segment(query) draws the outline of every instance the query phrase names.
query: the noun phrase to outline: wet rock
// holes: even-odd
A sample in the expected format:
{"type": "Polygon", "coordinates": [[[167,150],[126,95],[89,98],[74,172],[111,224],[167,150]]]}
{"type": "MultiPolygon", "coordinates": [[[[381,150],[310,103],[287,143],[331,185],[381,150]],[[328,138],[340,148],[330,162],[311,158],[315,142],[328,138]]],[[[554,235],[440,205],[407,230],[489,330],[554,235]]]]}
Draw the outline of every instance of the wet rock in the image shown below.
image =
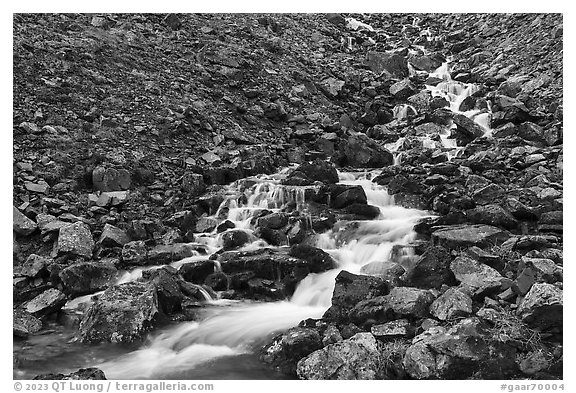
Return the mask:
{"type": "Polygon", "coordinates": [[[382,378],[382,373],[380,363],[382,361],[377,342],[373,335],[369,333],[358,333],[349,339],[334,343],[312,353],[297,363],[297,374],[300,379],[317,380],[372,380],[382,378]]]}
{"type": "Polygon", "coordinates": [[[337,265],[330,255],[323,250],[315,247],[303,244],[299,244],[291,247],[289,253],[290,256],[304,260],[309,263],[312,268],[312,272],[317,272],[324,271],[332,269],[337,265]]]}
{"type": "Polygon", "coordinates": [[[432,72],[439,68],[442,64],[443,60],[438,56],[418,55],[409,55],[409,62],[416,68],[423,71],[432,72]]]}
{"type": "Polygon", "coordinates": [[[40,256],[35,254],[30,254],[21,268],[20,274],[27,277],[34,278],[49,274],[47,268],[53,263],[54,263],[53,259],[40,256]]]}
{"type": "Polygon", "coordinates": [[[271,342],[262,349],[262,353],[260,357],[264,362],[269,364],[277,370],[285,374],[296,376],[296,366],[299,360],[307,356],[318,349],[322,348],[322,343],[320,335],[315,329],[300,327],[295,327],[290,329],[286,332],[273,338],[271,342]]]}
{"type": "Polygon", "coordinates": [[[284,246],[289,244],[289,240],[287,235],[283,231],[279,230],[272,229],[264,227],[259,227],[253,232],[254,236],[258,237],[264,240],[269,244],[275,246],[284,246]]]}
{"type": "Polygon", "coordinates": [[[384,167],[393,163],[393,155],[387,150],[382,147],[375,141],[362,134],[350,135],[347,140],[340,143],[338,148],[343,156],[342,165],[348,165],[353,167],[368,168],[384,167]]]}
{"type": "Polygon", "coordinates": [[[15,207],[13,207],[13,231],[20,235],[27,236],[33,233],[37,228],[37,224],[26,216],[15,207]]]}
{"type": "Polygon", "coordinates": [[[353,308],[360,301],[387,294],[388,290],[386,282],[382,278],[360,275],[356,275],[344,270],[338,274],[331,302],[331,306],[324,314],[323,319],[332,320],[343,320],[347,319],[349,310],[353,308]]]}
{"type": "Polygon", "coordinates": [[[543,330],[547,330],[553,328],[557,328],[562,329],[563,315],[563,291],[555,286],[547,283],[538,283],[533,285],[519,305],[517,312],[523,321],[533,327],[543,330]]]}
{"type": "Polygon", "coordinates": [[[103,342],[126,343],[133,342],[140,339],[145,332],[155,324],[158,313],[158,300],[155,288],[150,283],[138,282],[131,282],[114,286],[106,290],[102,295],[97,298],[84,315],[80,323],[78,335],[82,343],[99,343],[103,342]]]}
{"type": "Polygon", "coordinates": [[[169,245],[160,245],[155,247],[148,252],[148,256],[145,264],[159,265],[157,264],[168,264],[171,262],[178,261],[182,259],[196,255],[194,247],[186,243],[177,243],[169,245]]]}
{"type": "Polygon", "coordinates": [[[279,212],[277,213],[272,213],[262,217],[258,218],[256,223],[256,227],[263,227],[273,229],[280,229],[288,224],[288,215],[284,213],[279,212]]]}
{"type": "Polygon", "coordinates": [[[332,163],[320,159],[316,159],[315,161],[302,163],[295,171],[300,172],[303,174],[309,179],[313,181],[320,181],[326,184],[332,184],[337,183],[339,179],[337,171],[335,167],[332,163]]]}
{"type": "Polygon", "coordinates": [[[22,338],[26,338],[30,335],[34,334],[41,330],[42,326],[42,321],[25,311],[20,309],[13,309],[13,335],[22,338]]]}
{"type": "Polygon", "coordinates": [[[69,374],[60,374],[62,373],[54,374],[44,374],[38,375],[32,379],[35,380],[107,380],[103,371],[97,368],[85,368],[69,374]]]}
{"type": "Polygon", "coordinates": [[[498,271],[467,256],[462,255],[458,257],[451,263],[450,268],[459,282],[465,284],[477,294],[497,291],[501,288],[504,279],[498,271]]]}
{"type": "Polygon", "coordinates": [[[518,221],[513,217],[511,213],[498,204],[487,204],[489,205],[479,206],[473,209],[466,211],[466,216],[472,223],[479,224],[485,224],[510,229],[516,228],[518,225],[518,221]]]}
{"type": "Polygon", "coordinates": [[[100,166],[93,170],[92,175],[92,183],[95,189],[101,191],[117,191],[128,190],[131,185],[131,175],[127,170],[123,169],[107,168],[100,166]]]}
{"type": "Polygon", "coordinates": [[[105,247],[121,247],[130,241],[130,240],[126,232],[119,228],[109,224],[105,224],[102,233],[98,242],[105,247]]]}
{"type": "Polygon", "coordinates": [[[250,242],[250,235],[246,231],[242,230],[229,230],[222,235],[223,245],[223,250],[229,250],[233,249],[238,248],[250,242]]]}
{"type": "Polygon", "coordinates": [[[409,73],[407,62],[406,58],[400,55],[383,52],[368,52],[365,63],[375,74],[379,75],[384,74],[390,77],[399,78],[403,78],[408,77],[409,73]]]}
{"type": "Polygon", "coordinates": [[[93,293],[103,289],[113,283],[117,273],[117,270],[111,262],[103,261],[97,262],[84,262],[76,263],[63,269],[59,274],[61,280],[64,288],[64,292],[71,294],[73,296],[78,296],[93,293]]]}
{"type": "Polygon", "coordinates": [[[432,233],[432,240],[434,244],[440,245],[450,249],[455,249],[473,246],[484,247],[496,244],[500,244],[510,237],[508,232],[492,226],[486,225],[461,225],[457,226],[452,226],[442,229],[437,230],[432,233]]]}
{"type": "Polygon", "coordinates": [[[203,260],[199,261],[188,262],[183,264],[179,267],[178,272],[182,277],[186,281],[198,284],[202,284],[210,274],[214,273],[215,265],[213,261],[209,260],[203,260]]]}
{"type": "Polygon", "coordinates": [[[476,138],[483,136],[484,132],[483,128],[472,120],[465,116],[460,114],[455,114],[453,117],[453,121],[457,126],[457,130],[463,137],[465,141],[470,141],[476,138]]]}
{"type": "Polygon", "coordinates": [[[343,213],[351,214],[355,216],[360,220],[372,220],[377,218],[381,213],[380,209],[376,206],[359,203],[353,203],[343,208],[343,213]]]}
{"type": "Polygon", "coordinates": [[[197,287],[184,281],[176,269],[170,266],[164,266],[160,268],[148,270],[142,273],[142,278],[150,283],[155,287],[157,295],[159,310],[164,314],[169,315],[173,313],[183,311],[182,303],[189,295],[197,299],[195,300],[203,300],[203,296],[199,293],[197,287]]]}
{"type": "Polygon", "coordinates": [[[140,241],[135,241],[129,242],[124,245],[122,249],[122,260],[124,264],[131,265],[146,265],[148,258],[148,252],[145,245],[144,241],[138,240],[140,241]]]}
{"type": "Polygon", "coordinates": [[[182,179],[182,190],[187,193],[191,196],[198,196],[202,194],[205,190],[204,178],[202,175],[194,173],[185,173],[182,179]]]}
{"type": "Polygon", "coordinates": [[[416,287],[423,288],[434,288],[438,289],[445,284],[449,285],[455,282],[453,274],[449,268],[452,258],[448,250],[441,246],[433,246],[427,248],[423,254],[417,259],[413,267],[409,270],[405,279],[407,283],[416,287]]]}
{"type": "Polygon", "coordinates": [[[472,299],[467,295],[458,289],[456,288],[450,288],[445,292],[432,303],[430,307],[430,313],[437,318],[444,321],[470,315],[472,312],[472,299]]]}
{"type": "Polygon", "coordinates": [[[215,219],[210,217],[200,217],[196,223],[195,226],[195,232],[202,233],[208,233],[212,232],[216,228],[218,224],[218,220],[215,219]]]}
{"type": "Polygon", "coordinates": [[[371,333],[378,339],[384,341],[393,340],[399,338],[410,338],[414,336],[415,329],[414,328],[407,319],[398,319],[384,324],[374,325],[371,328],[371,333]]]}
{"type": "Polygon", "coordinates": [[[418,91],[409,79],[404,79],[392,85],[389,90],[390,94],[394,96],[397,100],[405,100],[409,97],[415,94],[418,91]]]}
{"type": "Polygon", "coordinates": [[[78,221],[64,226],[60,229],[59,234],[55,248],[58,255],[63,255],[70,254],[90,258],[92,257],[92,253],[95,245],[90,229],[85,223],[78,221]]]}
{"type": "Polygon", "coordinates": [[[331,201],[331,205],[335,208],[340,209],[348,206],[354,204],[367,204],[367,198],[366,194],[364,190],[361,186],[350,186],[342,192],[337,194],[331,201]]]}
{"type": "Polygon", "coordinates": [[[66,298],[65,294],[56,289],[52,288],[43,292],[39,295],[25,304],[25,311],[29,313],[38,318],[45,316],[51,313],[59,310],[66,302],[66,298]]]}

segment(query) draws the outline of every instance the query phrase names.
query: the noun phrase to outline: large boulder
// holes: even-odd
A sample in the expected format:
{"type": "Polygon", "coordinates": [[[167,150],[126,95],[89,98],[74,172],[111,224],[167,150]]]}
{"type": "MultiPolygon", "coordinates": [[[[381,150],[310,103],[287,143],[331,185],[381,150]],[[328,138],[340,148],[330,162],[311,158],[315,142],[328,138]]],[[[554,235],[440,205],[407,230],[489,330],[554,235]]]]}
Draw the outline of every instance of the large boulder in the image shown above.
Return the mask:
{"type": "Polygon", "coordinates": [[[356,134],[354,135],[350,135],[347,140],[343,140],[339,145],[339,150],[342,157],[340,164],[344,166],[346,165],[354,167],[365,168],[380,168],[393,164],[393,154],[381,146],[375,141],[363,134],[356,134]]]}
{"type": "Polygon", "coordinates": [[[250,234],[244,230],[237,229],[227,231],[222,235],[223,247],[224,250],[229,250],[241,247],[250,242],[250,234]]]}
{"type": "Polygon", "coordinates": [[[95,244],[89,227],[84,223],[79,221],[64,226],[60,229],[58,238],[55,247],[58,255],[74,255],[87,258],[91,258],[95,244]]]}
{"type": "Polygon", "coordinates": [[[455,281],[453,274],[449,268],[452,258],[448,250],[441,246],[432,246],[427,248],[423,254],[418,258],[413,266],[406,275],[405,281],[410,285],[421,288],[434,288],[438,289],[445,284],[449,285],[455,281]]]}
{"type": "Polygon", "coordinates": [[[553,328],[557,328],[562,329],[563,317],[563,291],[555,286],[546,283],[533,284],[530,290],[523,299],[520,304],[517,311],[522,320],[532,326],[541,330],[547,330],[553,328]]]}
{"type": "Polygon", "coordinates": [[[130,240],[126,232],[119,228],[110,224],[106,223],[104,226],[103,230],[98,242],[105,247],[121,247],[130,241],[130,240]]]}
{"type": "Polygon", "coordinates": [[[306,261],[311,268],[311,272],[319,272],[329,270],[336,267],[336,263],[328,253],[319,248],[303,244],[298,244],[290,247],[289,255],[306,261]]]}
{"type": "Polygon", "coordinates": [[[350,186],[346,187],[343,191],[335,195],[335,197],[331,199],[331,206],[338,209],[344,208],[354,204],[360,204],[367,205],[367,197],[365,192],[361,185],[356,186],[350,186]]]}
{"type": "Polygon", "coordinates": [[[518,227],[518,222],[509,211],[505,209],[499,204],[489,204],[477,207],[466,211],[466,216],[471,223],[480,224],[487,224],[493,226],[500,227],[508,229],[512,229],[518,227]]]}
{"type": "Polygon", "coordinates": [[[437,318],[444,321],[454,319],[458,317],[469,316],[472,312],[472,299],[463,292],[456,288],[450,288],[445,292],[432,303],[430,307],[430,313],[437,318]]]}
{"type": "Polygon", "coordinates": [[[510,237],[508,232],[492,226],[479,224],[481,225],[464,225],[452,226],[436,230],[432,234],[432,240],[434,244],[440,245],[450,249],[458,249],[473,246],[484,247],[502,243],[510,237]]]}
{"type": "Polygon", "coordinates": [[[288,216],[286,213],[278,212],[276,213],[271,213],[257,219],[256,227],[260,227],[272,229],[280,229],[284,227],[288,224],[288,216]]]}
{"type": "Polygon", "coordinates": [[[182,278],[187,281],[198,284],[202,284],[205,280],[210,274],[214,273],[215,267],[214,261],[208,260],[202,260],[196,261],[187,262],[183,264],[179,267],[178,271],[182,278]]]}
{"type": "Polygon", "coordinates": [[[262,350],[261,358],[264,362],[269,364],[277,370],[288,375],[296,376],[296,366],[299,360],[322,347],[322,339],[317,330],[303,327],[294,327],[284,333],[274,337],[270,343],[265,346],[262,350]]]}
{"type": "Polygon", "coordinates": [[[487,294],[500,290],[506,279],[496,270],[489,266],[479,262],[466,255],[462,255],[458,257],[451,263],[450,268],[457,280],[468,287],[475,294],[487,294]]]}
{"type": "Polygon", "coordinates": [[[127,343],[139,340],[145,332],[154,326],[159,312],[158,299],[156,290],[152,284],[148,283],[135,281],[111,287],[98,297],[83,316],[79,328],[79,339],[85,343],[99,343],[104,342],[121,343],[127,343]]]}
{"type": "Polygon", "coordinates": [[[76,263],[63,269],[59,274],[65,292],[75,296],[83,295],[93,293],[103,289],[113,283],[117,273],[117,270],[111,262],[106,261],[90,262],[84,262],[76,263]]]}
{"type": "Polygon", "coordinates": [[[389,90],[390,94],[394,96],[397,100],[405,100],[409,97],[413,95],[417,92],[416,88],[409,79],[404,79],[395,83],[391,86],[389,90]]]}
{"type": "Polygon", "coordinates": [[[325,313],[323,318],[328,320],[345,321],[348,319],[348,313],[355,305],[361,301],[379,296],[386,295],[389,290],[387,285],[384,279],[377,277],[353,274],[344,270],[337,274],[335,288],[333,293],[331,307],[325,313]]]}
{"type": "Polygon", "coordinates": [[[32,220],[26,216],[15,207],[13,205],[13,231],[20,235],[26,236],[32,234],[37,228],[37,224],[32,220]]]}

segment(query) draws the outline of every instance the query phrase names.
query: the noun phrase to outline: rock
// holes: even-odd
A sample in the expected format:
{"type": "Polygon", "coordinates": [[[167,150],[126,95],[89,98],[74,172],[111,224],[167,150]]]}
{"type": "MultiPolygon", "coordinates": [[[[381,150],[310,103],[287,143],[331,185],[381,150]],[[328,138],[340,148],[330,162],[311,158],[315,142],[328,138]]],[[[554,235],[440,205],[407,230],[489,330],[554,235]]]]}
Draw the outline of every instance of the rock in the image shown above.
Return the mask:
{"type": "Polygon", "coordinates": [[[64,226],[60,229],[58,238],[55,247],[57,255],[63,255],[70,254],[80,256],[87,258],[91,258],[95,244],[89,227],[85,223],[78,221],[64,226]]]}
{"type": "Polygon", "coordinates": [[[369,333],[359,333],[348,339],[327,346],[312,353],[298,362],[297,367],[297,374],[300,379],[317,380],[372,380],[382,378],[381,361],[382,361],[377,342],[373,335],[369,333]]]}
{"type": "Polygon", "coordinates": [[[503,188],[495,184],[490,184],[480,188],[473,192],[472,198],[476,203],[478,205],[494,204],[502,200],[505,195],[505,192],[503,188]]]}
{"type": "Polygon", "coordinates": [[[405,100],[409,97],[415,94],[417,90],[409,79],[404,79],[395,83],[391,86],[389,90],[391,95],[393,95],[396,99],[401,100],[405,100]]]}
{"type": "Polygon", "coordinates": [[[314,181],[318,181],[322,182],[326,184],[333,184],[338,183],[339,180],[338,173],[335,167],[332,163],[319,159],[317,159],[312,162],[306,162],[300,165],[296,170],[306,175],[310,180],[314,181]]]}
{"type": "Polygon", "coordinates": [[[463,136],[466,141],[470,141],[476,138],[480,137],[484,135],[484,129],[479,125],[472,120],[465,116],[460,114],[453,114],[453,120],[457,127],[457,131],[463,136]]]}
{"type": "Polygon", "coordinates": [[[512,229],[518,227],[518,221],[513,217],[511,213],[498,204],[487,204],[489,205],[479,206],[473,209],[468,210],[465,212],[466,216],[472,223],[479,224],[487,224],[493,226],[502,227],[508,229],[512,229]]]}
{"type": "Polygon", "coordinates": [[[135,281],[108,288],[102,295],[97,298],[84,315],[79,326],[79,337],[82,343],[99,343],[103,342],[122,343],[129,343],[140,339],[145,332],[155,324],[158,313],[158,300],[156,291],[152,284],[135,281]]]}
{"type": "Polygon", "coordinates": [[[415,329],[411,326],[410,322],[406,319],[398,319],[384,324],[374,325],[371,327],[371,331],[372,335],[378,339],[384,341],[393,340],[399,338],[410,338],[414,336],[415,329]]]}
{"type": "Polygon", "coordinates": [[[272,213],[264,216],[257,219],[256,227],[261,227],[273,229],[280,229],[284,227],[288,224],[288,215],[284,213],[279,212],[275,213],[272,213]]]}
{"type": "Polygon", "coordinates": [[[347,137],[349,138],[339,144],[339,149],[343,156],[343,161],[340,165],[348,165],[353,167],[368,168],[381,168],[385,166],[392,165],[393,161],[393,155],[387,150],[382,147],[376,142],[361,133],[347,137]]]}
{"type": "Polygon", "coordinates": [[[150,250],[147,257],[146,264],[158,265],[159,264],[168,264],[171,262],[182,260],[182,259],[196,255],[194,247],[186,243],[176,243],[169,245],[159,245],[150,250]]]}
{"type": "Polygon", "coordinates": [[[445,284],[449,285],[455,282],[454,276],[449,268],[452,258],[448,250],[441,246],[432,246],[427,248],[423,254],[417,259],[413,266],[408,272],[405,279],[410,285],[421,288],[434,288],[438,289],[445,284]]]}
{"type": "Polygon", "coordinates": [[[22,338],[26,338],[30,335],[34,334],[41,330],[42,326],[42,321],[25,311],[20,309],[13,309],[13,335],[22,338]]]}
{"type": "Polygon", "coordinates": [[[117,273],[117,271],[112,262],[100,261],[98,262],[84,262],[76,263],[63,269],[59,274],[61,280],[65,291],[73,296],[78,296],[93,293],[103,289],[113,283],[117,273]]]}
{"type": "MultiPolygon", "coordinates": [[[[159,311],[167,315],[182,311],[182,301],[189,295],[196,294],[196,288],[191,284],[187,284],[179,275],[177,270],[170,266],[164,266],[157,269],[152,269],[142,272],[142,278],[147,281],[153,284],[156,290],[158,302],[159,311]]],[[[204,300],[201,295],[197,300],[204,300]]]]}
{"type": "Polygon", "coordinates": [[[98,242],[105,247],[121,247],[130,241],[130,240],[126,232],[121,229],[109,224],[105,224],[102,233],[98,242]]]}
{"type": "Polygon", "coordinates": [[[207,276],[215,272],[215,266],[214,261],[208,260],[199,260],[201,261],[196,261],[184,263],[179,267],[178,272],[182,277],[186,281],[198,284],[203,284],[207,276]]]}
{"type": "Polygon", "coordinates": [[[311,271],[316,272],[324,271],[329,270],[335,268],[336,264],[330,255],[321,249],[311,246],[303,244],[294,245],[290,248],[289,255],[299,259],[305,260],[312,267],[311,271]]]}
{"type": "Polygon", "coordinates": [[[439,68],[442,64],[442,59],[437,56],[419,55],[410,55],[408,61],[416,68],[423,71],[432,72],[439,68]]]}
{"type": "Polygon", "coordinates": [[[504,279],[498,271],[467,256],[462,255],[458,257],[451,263],[450,268],[458,281],[468,286],[476,294],[498,291],[501,287],[504,279]]]}
{"type": "Polygon", "coordinates": [[[269,364],[277,370],[288,375],[296,376],[296,366],[299,360],[307,356],[318,349],[322,348],[322,342],[319,334],[315,329],[300,327],[294,327],[282,334],[274,337],[270,343],[263,347],[261,356],[261,360],[269,364]]]}
{"type": "Polygon", "coordinates": [[[33,182],[25,182],[25,187],[28,191],[38,193],[46,194],[49,188],[49,185],[45,182],[31,183],[33,182]]]}
{"type": "Polygon", "coordinates": [[[432,303],[430,309],[430,313],[437,318],[444,321],[470,315],[472,312],[472,299],[467,295],[458,289],[456,288],[450,288],[445,292],[432,303]]]}
{"type": "Polygon", "coordinates": [[[124,244],[122,251],[122,260],[124,264],[131,265],[146,265],[148,258],[148,252],[145,245],[144,241],[132,241],[124,244]]]}
{"type": "Polygon", "coordinates": [[[38,375],[32,379],[34,380],[107,380],[103,371],[97,368],[85,368],[69,374],[44,374],[38,375]]]}
{"type": "Polygon", "coordinates": [[[182,22],[180,18],[177,14],[171,13],[165,16],[163,22],[173,30],[178,30],[182,26],[182,22]]]}
{"type": "Polygon", "coordinates": [[[400,55],[383,52],[368,52],[365,63],[375,74],[379,75],[384,74],[390,77],[397,78],[405,78],[409,76],[408,64],[406,58],[400,55]]]}
{"type": "Polygon", "coordinates": [[[215,230],[218,224],[218,220],[215,219],[210,217],[200,217],[196,223],[195,226],[195,232],[200,233],[210,233],[215,230]]]}
{"type": "Polygon", "coordinates": [[[343,212],[347,214],[351,214],[357,217],[355,219],[364,220],[371,220],[375,219],[380,216],[381,212],[380,208],[376,206],[359,203],[352,203],[344,208],[343,207],[343,212]]]}
{"type": "Polygon", "coordinates": [[[188,193],[191,197],[198,196],[205,192],[205,188],[204,179],[202,175],[195,173],[185,173],[182,179],[182,188],[184,192],[188,193]]]}
{"type": "Polygon", "coordinates": [[[520,303],[517,312],[523,321],[531,326],[540,330],[548,330],[552,328],[558,328],[562,331],[563,315],[563,291],[555,286],[547,283],[535,283],[520,303]]]}
{"type": "Polygon", "coordinates": [[[246,231],[238,229],[239,230],[231,230],[227,231],[222,235],[223,247],[224,250],[229,250],[241,247],[250,242],[250,235],[246,231]]]}
{"type": "Polygon", "coordinates": [[[338,274],[331,302],[331,307],[323,314],[323,319],[340,321],[348,319],[348,312],[360,301],[387,294],[388,290],[386,282],[382,278],[360,275],[356,275],[344,270],[338,274]]]}
{"type": "Polygon", "coordinates": [[[88,197],[94,199],[94,204],[101,207],[119,206],[127,202],[130,196],[129,191],[112,191],[108,192],[101,192],[98,196],[95,194],[90,194],[88,197]]]}
{"type": "Polygon", "coordinates": [[[33,278],[48,274],[47,268],[53,263],[54,263],[53,259],[40,256],[35,254],[30,254],[23,265],[20,273],[21,275],[33,278]]]}
{"type": "Polygon", "coordinates": [[[428,316],[428,310],[430,305],[434,300],[434,296],[430,291],[416,288],[406,287],[394,287],[386,297],[386,304],[394,313],[400,316],[407,316],[419,318],[428,316]]]}
{"type": "Polygon", "coordinates": [[[96,190],[107,192],[108,191],[117,191],[128,190],[131,185],[131,175],[127,170],[123,169],[107,168],[100,166],[94,169],[92,173],[92,182],[96,190]]]}
{"type": "Polygon", "coordinates": [[[32,220],[26,216],[15,207],[13,207],[13,231],[20,235],[25,236],[32,234],[37,228],[37,224],[32,220]]]}
{"type": "Polygon", "coordinates": [[[350,205],[355,204],[367,204],[367,197],[365,192],[361,185],[356,186],[351,186],[347,187],[344,191],[338,194],[333,198],[331,202],[331,206],[338,209],[344,208],[350,205]]]}
{"type": "Polygon", "coordinates": [[[59,310],[66,302],[66,295],[59,290],[52,288],[43,292],[25,304],[25,311],[31,314],[36,317],[42,317],[59,310]]]}
{"type": "Polygon", "coordinates": [[[548,368],[550,365],[550,363],[543,351],[532,351],[525,356],[520,359],[519,366],[520,370],[525,374],[529,375],[533,375],[548,368]]]}
{"type": "Polygon", "coordinates": [[[29,122],[23,122],[19,124],[19,127],[25,131],[25,132],[33,134],[38,134],[42,131],[41,130],[35,123],[29,122]]]}
{"type": "Polygon", "coordinates": [[[544,134],[544,130],[538,125],[534,123],[530,122],[524,122],[518,126],[518,134],[523,140],[530,141],[540,143],[544,143],[545,141],[544,134]]]}
{"type": "Polygon", "coordinates": [[[495,227],[487,225],[460,225],[456,226],[452,226],[442,229],[437,230],[432,233],[432,240],[434,244],[440,245],[450,249],[456,249],[473,246],[484,247],[502,243],[509,238],[509,233],[505,231],[495,227]]]}
{"type": "Polygon", "coordinates": [[[322,81],[319,86],[322,91],[329,97],[334,98],[338,96],[346,82],[335,78],[331,77],[322,81]]]}

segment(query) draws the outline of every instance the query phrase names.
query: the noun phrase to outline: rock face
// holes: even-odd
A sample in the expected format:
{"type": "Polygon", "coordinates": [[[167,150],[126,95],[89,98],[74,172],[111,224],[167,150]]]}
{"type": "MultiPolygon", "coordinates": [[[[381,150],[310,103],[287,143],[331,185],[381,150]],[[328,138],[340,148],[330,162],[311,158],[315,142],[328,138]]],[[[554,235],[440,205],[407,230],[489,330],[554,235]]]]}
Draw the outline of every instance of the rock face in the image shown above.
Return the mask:
{"type": "Polygon", "coordinates": [[[317,331],[313,329],[300,327],[295,327],[276,337],[267,345],[262,349],[261,359],[283,373],[290,375],[296,376],[296,366],[299,360],[322,347],[322,339],[317,331]]]}
{"type": "Polygon", "coordinates": [[[69,293],[74,296],[77,296],[92,293],[104,289],[113,282],[117,274],[117,270],[111,262],[81,262],[67,267],[60,272],[59,276],[63,284],[65,292],[69,293]]]}
{"type": "Polygon", "coordinates": [[[461,225],[459,226],[452,226],[444,229],[440,229],[432,233],[432,239],[434,243],[451,249],[455,249],[473,246],[477,246],[482,247],[501,243],[508,239],[509,235],[506,231],[487,225],[461,225]]]}
{"type": "Polygon", "coordinates": [[[58,255],[63,255],[68,254],[80,256],[87,258],[91,258],[95,244],[89,227],[85,224],[81,222],[77,222],[62,227],[60,230],[56,246],[56,248],[58,255]]]}
{"type": "Polygon", "coordinates": [[[158,312],[158,300],[155,288],[150,283],[136,282],[131,282],[114,286],[106,290],[90,307],[84,315],[79,325],[79,339],[85,343],[99,343],[104,342],[121,343],[127,343],[139,340],[146,331],[154,325],[158,312]]]}
{"type": "Polygon", "coordinates": [[[371,333],[358,333],[349,339],[334,343],[312,353],[297,363],[297,374],[300,379],[317,380],[372,380],[382,378],[381,361],[381,357],[378,347],[377,341],[371,333]]]}
{"type": "Polygon", "coordinates": [[[15,207],[13,207],[13,231],[20,235],[27,236],[33,233],[37,228],[36,223],[27,217],[15,207]]]}
{"type": "Polygon", "coordinates": [[[523,299],[518,308],[518,313],[523,321],[539,329],[545,330],[553,328],[557,328],[562,329],[563,313],[563,291],[551,284],[542,283],[540,284],[534,284],[530,290],[523,299]]]}

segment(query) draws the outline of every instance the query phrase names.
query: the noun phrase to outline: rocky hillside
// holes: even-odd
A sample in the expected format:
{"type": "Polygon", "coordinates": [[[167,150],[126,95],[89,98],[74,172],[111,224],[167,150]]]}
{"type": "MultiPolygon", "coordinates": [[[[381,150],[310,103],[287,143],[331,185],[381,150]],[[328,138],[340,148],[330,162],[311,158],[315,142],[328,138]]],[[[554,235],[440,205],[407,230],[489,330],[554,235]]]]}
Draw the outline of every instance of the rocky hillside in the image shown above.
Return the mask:
{"type": "MultiPolygon", "coordinates": [[[[320,191],[306,198],[313,202],[311,228],[305,228],[296,211],[262,220],[260,236],[272,245],[293,245],[289,256],[307,262],[305,269],[285,255],[255,257],[285,266],[290,279],[270,289],[246,289],[246,278],[230,297],[275,300],[288,295],[306,274],[331,268],[324,255],[306,244],[311,233],[329,230],[342,217],[373,218],[365,196],[336,185],[335,168],[376,168],[382,171],[373,181],[386,187],[400,205],[431,211],[436,217],[418,223],[417,259],[411,271],[392,269],[385,275],[371,277],[340,273],[330,308],[321,320],[307,320],[263,349],[263,359],[288,375],[304,378],[562,378],[563,155],[562,74],[563,43],[561,14],[166,14],[18,14],[14,15],[13,192],[14,216],[14,335],[23,339],[38,332],[49,320],[78,325],[83,342],[131,341],[150,328],[156,314],[134,316],[130,326],[99,326],[98,313],[113,313],[115,300],[128,298],[135,310],[157,308],[166,319],[187,318],[185,302],[202,300],[201,290],[221,290],[222,278],[214,277],[212,264],[146,273],[141,281],[106,289],[100,306],[78,320],[64,322],[60,310],[65,301],[109,287],[119,268],[159,264],[191,255],[187,246],[199,232],[230,229],[224,221],[210,221],[223,199],[223,186],[244,177],[272,173],[292,163],[301,166],[286,179],[286,185],[317,185],[320,191]],[[446,100],[431,96],[426,87],[440,82],[429,75],[448,60],[452,79],[479,87],[457,109],[488,114],[489,137],[465,116],[448,110],[446,100]],[[461,148],[449,161],[444,146],[423,144],[423,134],[440,141],[439,130],[456,123],[451,132],[461,148]],[[337,361],[342,350],[358,355],[332,375],[318,365],[337,361]],[[497,358],[492,369],[480,365],[497,358]],[[354,362],[368,365],[360,374],[354,362]]],[[[226,274],[240,274],[255,256],[220,254],[217,258],[231,269],[226,274]]],[[[231,251],[247,241],[240,232],[231,231],[224,250],[231,251]]]]}

